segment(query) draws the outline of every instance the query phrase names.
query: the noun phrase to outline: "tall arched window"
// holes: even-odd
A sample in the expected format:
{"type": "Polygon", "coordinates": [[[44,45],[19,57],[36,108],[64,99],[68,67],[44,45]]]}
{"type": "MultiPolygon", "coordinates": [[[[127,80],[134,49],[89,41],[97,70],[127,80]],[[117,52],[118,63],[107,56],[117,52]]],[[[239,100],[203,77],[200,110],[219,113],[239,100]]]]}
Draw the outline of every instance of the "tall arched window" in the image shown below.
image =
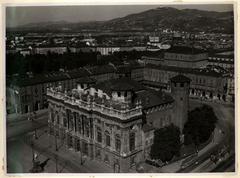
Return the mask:
{"type": "Polygon", "coordinates": [[[67,127],[67,118],[65,116],[63,119],[63,126],[66,127],[67,127]]]}
{"type": "Polygon", "coordinates": [[[54,114],[52,109],[51,112],[51,122],[54,123],[54,114]]]}
{"type": "Polygon", "coordinates": [[[135,149],[135,134],[133,131],[131,134],[130,132],[129,139],[129,143],[130,151],[136,150],[135,149]]]}
{"type": "Polygon", "coordinates": [[[57,117],[57,124],[60,124],[60,118],[58,114],[57,117]]]}
{"type": "Polygon", "coordinates": [[[86,119],[85,125],[86,131],[86,136],[89,137],[90,137],[90,124],[89,120],[86,119]]]}
{"type": "Polygon", "coordinates": [[[120,152],[121,148],[121,140],[119,135],[117,134],[116,133],[115,140],[115,147],[116,151],[120,152]]]}
{"type": "Polygon", "coordinates": [[[102,132],[100,128],[98,126],[97,129],[97,141],[101,143],[102,141],[102,132]]]}
{"type": "Polygon", "coordinates": [[[110,135],[108,131],[105,131],[105,138],[106,146],[110,146],[110,135]]]}

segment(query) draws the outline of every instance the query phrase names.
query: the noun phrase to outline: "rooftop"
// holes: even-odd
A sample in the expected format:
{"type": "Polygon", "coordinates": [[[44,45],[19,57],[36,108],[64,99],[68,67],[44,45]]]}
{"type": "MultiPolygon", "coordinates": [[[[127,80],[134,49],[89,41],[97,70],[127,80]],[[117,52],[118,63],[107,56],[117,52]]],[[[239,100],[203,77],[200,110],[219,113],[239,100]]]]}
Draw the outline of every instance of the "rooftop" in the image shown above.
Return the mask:
{"type": "Polygon", "coordinates": [[[193,47],[183,46],[173,46],[169,49],[165,51],[169,53],[173,53],[188,54],[196,54],[205,53],[207,52],[193,47]]]}
{"type": "Polygon", "coordinates": [[[99,83],[93,86],[94,88],[103,90],[103,91],[107,93],[111,93],[113,91],[139,91],[144,89],[144,87],[140,84],[139,83],[128,78],[122,78],[118,79],[113,79],[99,83]]]}
{"type": "Polygon", "coordinates": [[[174,100],[171,96],[163,92],[159,91],[152,90],[150,89],[145,89],[147,90],[140,91],[136,93],[136,100],[141,100],[142,105],[143,109],[146,109],[157,106],[164,104],[172,103],[174,100]]]}
{"type": "Polygon", "coordinates": [[[183,75],[178,75],[173,77],[170,79],[172,82],[189,82],[192,80],[187,77],[183,75]]]}
{"type": "Polygon", "coordinates": [[[162,70],[167,71],[172,71],[184,74],[189,74],[187,73],[191,74],[202,75],[216,77],[221,77],[222,75],[222,74],[217,72],[213,70],[207,69],[188,68],[184,68],[172,66],[156,65],[152,64],[148,64],[147,63],[146,68],[150,68],[162,70]]]}
{"type": "Polygon", "coordinates": [[[111,65],[103,65],[101,66],[92,66],[86,67],[84,68],[90,72],[90,73],[94,75],[108,73],[113,73],[117,70],[111,65]]]}
{"type": "Polygon", "coordinates": [[[96,80],[87,76],[86,77],[82,77],[77,80],[76,83],[85,84],[91,84],[96,83],[96,80]]]}
{"type": "Polygon", "coordinates": [[[9,78],[9,84],[22,87],[27,86],[29,86],[44,83],[59,81],[67,80],[67,79],[84,77],[90,74],[84,69],[82,68],[79,69],[71,70],[72,71],[61,72],[59,71],[55,72],[51,72],[43,74],[38,74],[31,76],[25,75],[17,76],[9,78]]]}

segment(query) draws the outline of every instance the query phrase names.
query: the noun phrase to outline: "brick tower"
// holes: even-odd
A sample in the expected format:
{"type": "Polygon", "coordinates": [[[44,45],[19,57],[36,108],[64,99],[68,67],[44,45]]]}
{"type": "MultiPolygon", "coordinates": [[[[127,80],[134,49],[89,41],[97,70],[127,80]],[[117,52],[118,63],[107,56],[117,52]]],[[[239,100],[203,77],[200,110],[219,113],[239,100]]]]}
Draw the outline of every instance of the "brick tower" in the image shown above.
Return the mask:
{"type": "Polygon", "coordinates": [[[178,126],[179,127],[181,132],[183,131],[184,125],[187,120],[189,107],[189,95],[190,79],[183,75],[178,75],[170,79],[171,83],[171,92],[173,97],[175,101],[174,103],[173,114],[176,126],[178,126]]]}

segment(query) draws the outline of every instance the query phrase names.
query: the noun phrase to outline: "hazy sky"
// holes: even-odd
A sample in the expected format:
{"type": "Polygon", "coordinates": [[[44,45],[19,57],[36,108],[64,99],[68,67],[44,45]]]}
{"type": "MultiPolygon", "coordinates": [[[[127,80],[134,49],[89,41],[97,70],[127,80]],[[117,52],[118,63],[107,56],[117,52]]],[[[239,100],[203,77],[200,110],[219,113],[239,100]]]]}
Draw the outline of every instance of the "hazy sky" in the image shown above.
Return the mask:
{"type": "MultiPolygon", "coordinates": [[[[34,6],[22,7],[24,6],[12,7],[6,7],[6,23],[7,27],[12,27],[29,23],[35,22],[58,21],[62,20],[71,22],[90,21],[94,21],[109,20],[114,18],[121,17],[125,16],[129,14],[136,13],[155,8],[160,7],[164,7],[160,5],[128,5],[122,6],[124,5],[109,6],[104,5],[100,6],[45,6],[32,7],[34,6]]],[[[185,9],[187,8],[192,9],[196,9],[214,11],[229,11],[233,10],[233,6],[229,4],[215,5],[211,5],[163,5],[165,6],[172,7],[180,9],[185,9]]]]}

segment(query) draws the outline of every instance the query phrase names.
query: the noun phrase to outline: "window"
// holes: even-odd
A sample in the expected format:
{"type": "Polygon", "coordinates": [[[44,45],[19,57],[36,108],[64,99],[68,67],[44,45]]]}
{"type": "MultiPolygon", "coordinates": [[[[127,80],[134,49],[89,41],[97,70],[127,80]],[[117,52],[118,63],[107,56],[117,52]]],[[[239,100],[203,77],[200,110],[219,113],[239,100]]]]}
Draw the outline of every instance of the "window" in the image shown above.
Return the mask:
{"type": "Polygon", "coordinates": [[[65,116],[63,119],[63,126],[66,127],[67,127],[67,118],[65,116]]]}
{"type": "Polygon", "coordinates": [[[121,92],[117,92],[118,97],[121,97],[121,92]]]}
{"type": "Polygon", "coordinates": [[[105,131],[105,138],[106,146],[110,146],[110,135],[108,131],[105,131]]]}
{"type": "Polygon", "coordinates": [[[130,133],[129,137],[129,141],[130,151],[136,150],[135,149],[135,133],[130,133]]]}
{"type": "Polygon", "coordinates": [[[101,124],[101,120],[99,119],[97,119],[97,123],[100,124],[101,124]]]}
{"type": "Polygon", "coordinates": [[[54,123],[54,115],[52,110],[51,113],[51,122],[54,123]]]}
{"type": "Polygon", "coordinates": [[[57,124],[60,124],[60,119],[58,114],[57,117],[57,124]]]}
{"type": "Polygon", "coordinates": [[[77,114],[76,112],[73,112],[73,118],[74,128],[75,132],[77,128],[76,124],[77,114]]]}
{"type": "Polygon", "coordinates": [[[69,122],[69,129],[72,130],[73,130],[73,126],[74,124],[72,115],[70,115],[69,122]]]}
{"type": "Polygon", "coordinates": [[[70,127],[69,122],[70,124],[70,110],[68,109],[66,110],[67,118],[67,122],[68,130],[70,127]]]}
{"type": "Polygon", "coordinates": [[[73,146],[73,138],[74,137],[70,136],[68,138],[68,145],[71,149],[73,146]]]}
{"type": "Polygon", "coordinates": [[[90,125],[89,120],[86,120],[86,126],[85,124],[86,128],[86,136],[89,137],[90,135],[90,125]]]}
{"type": "Polygon", "coordinates": [[[76,151],[80,151],[80,140],[78,139],[76,139],[76,151]]]}
{"type": "Polygon", "coordinates": [[[98,126],[97,131],[97,141],[101,143],[102,141],[102,135],[101,130],[98,126]]]}
{"type": "Polygon", "coordinates": [[[127,91],[124,92],[124,97],[127,97],[127,91]]]}
{"type": "Polygon", "coordinates": [[[182,83],[181,82],[180,87],[184,87],[184,83],[182,83]]]}
{"type": "Polygon", "coordinates": [[[77,128],[78,126],[78,132],[81,133],[82,133],[82,123],[80,118],[79,117],[78,121],[77,125],[78,124],[77,128]]]}
{"type": "Polygon", "coordinates": [[[116,151],[120,152],[121,148],[121,142],[120,137],[117,133],[115,140],[115,147],[116,151]]]}
{"type": "Polygon", "coordinates": [[[85,125],[86,123],[86,116],[82,115],[81,114],[82,122],[82,127],[81,125],[83,135],[87,134],[86,133],[85,125]]]}

